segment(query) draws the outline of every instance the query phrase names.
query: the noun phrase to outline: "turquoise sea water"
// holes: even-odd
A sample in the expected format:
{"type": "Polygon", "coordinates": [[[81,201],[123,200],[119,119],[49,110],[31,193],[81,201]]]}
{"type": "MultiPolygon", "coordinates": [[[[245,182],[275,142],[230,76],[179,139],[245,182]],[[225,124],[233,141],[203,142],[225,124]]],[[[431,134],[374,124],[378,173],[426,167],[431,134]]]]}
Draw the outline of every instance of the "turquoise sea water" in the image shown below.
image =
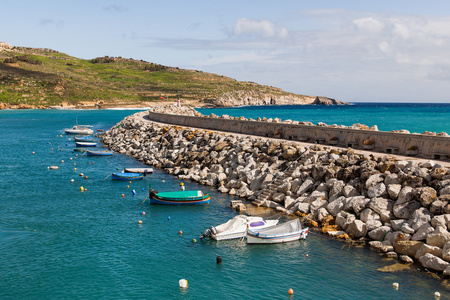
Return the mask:
{"type": "Polygon", "coordinates": [[[179,179],[158,170],[142,181],[125,182],[111,181],[110,174],[124,167],[142,166],[133,158],[115,153],[112,157],[88,157],[72,152],[74,144],[73,138],[63,134],[63,129],[73,125],[77,116],[79,124],[91,124],[97,129],[108,129],[126,116],[136,112],[131,110],[13,111],[0,111],[0,186],[2,194],[0,204],[0,299],[278,299],[433,299],[436,291],[441,292],[441,299],[450,299],[450,291],[441,284],[441,280],[432,278],[414,267],[410,270],[387,274],[376,269],[394,264],[366,247],[352,247],[312,230],[305,241],[274,245],[248,245],[234,241],[199,241],[200,232],[213,225],[223,223],[236,214],[226,206],[232,198],[191,182],[185,182],[187,189],[199,189],[213,193],[211,204],[206,206],[183,207],[150,205],[146,197],[149,183],[160,192],[179,189],[179,179]],[[185,278],[189,284],[187,291],[180,289],[177,282],[185,278]],[[224,259],[221,265],[215,264],[218,254],[224,259]],[[399,282],[399,291],[392,288],[393,282],[399,282]],[[289,287],[295,291],[293,297],[288,296],[289,287]],[[60,166],[58,170],[47,170],[52,165],[60,166]],[[87,191],[79,192],[82,185],[87,191]]]}
{"type": "Polygon", "coordinates": [[[354,105],[334,106],[301,105],[285,106],[260,106],[213,109],[197,109],[202,113],[206,115],[213,113],[219,115],[225,114],[236,117],[244,116],[248,118],[253,118],[262,117],[273,118],[277,117],[286,120],[308,121],[314,123],[323,122],[329,125],[336,124],[349,126],[356,123],[364,124],[370,126],[377,125],[380,131],[385,131],[406,129],[412,133],[415,132],[422,133],[425,131],[438,132],[446,132],[450,135],[450,104],[421,104],[417,103],[411,104],[389,103],[354,103],[354,105]]]}

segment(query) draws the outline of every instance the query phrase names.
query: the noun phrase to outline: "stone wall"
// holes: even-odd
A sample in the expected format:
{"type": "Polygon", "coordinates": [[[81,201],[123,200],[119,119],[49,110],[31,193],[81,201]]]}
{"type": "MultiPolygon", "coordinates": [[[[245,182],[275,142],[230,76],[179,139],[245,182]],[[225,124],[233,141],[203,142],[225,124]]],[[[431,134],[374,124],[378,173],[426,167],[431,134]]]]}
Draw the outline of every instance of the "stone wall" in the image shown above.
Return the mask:
{"type": "Polygon", "coordinates": [[[331,145],[342,147],[367,150],[384,153],[402,155],[406,155],[443,160],[447,160],[450,155],[450,139],[448,135],[441,133],[442,136],[421,134],[415,134],[391,132],[383,132],[375,130],[366,130],[328,126],[308,125],[296,124],[292,122],[285,123],[280,120],[277,122],[266,122],[254,120],[243,120],[235,118],[230,118],[182,115],[161,113],[149,111],[148,118],[155,121],[177,125],[187,126],[212,130],[226,131],[243,134],[248,134],[266,137],[272,137],[318,144],[331,145]]]}

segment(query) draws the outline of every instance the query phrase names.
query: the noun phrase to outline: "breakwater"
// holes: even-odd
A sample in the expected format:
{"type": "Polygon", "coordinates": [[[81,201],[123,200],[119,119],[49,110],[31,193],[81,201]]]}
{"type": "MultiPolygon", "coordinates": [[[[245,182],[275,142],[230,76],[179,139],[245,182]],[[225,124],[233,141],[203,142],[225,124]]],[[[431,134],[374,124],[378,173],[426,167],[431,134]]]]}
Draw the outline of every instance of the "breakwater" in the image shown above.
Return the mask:
{"type": "Polygon", "coordinates": [[[288,120],[260,118],[256,119],[247,119],[243,117],[236,118],[225,115],[219,117],[213,114],[206,120],[204,115],[192,110],[182,115],[176,114],[176,107],[166,107],[162,110],[149,111],[149,119],[156,121],[184,126],[246,134],[312,143],[366,150],[383,153],[442,160],[447,160],[450,155],[450,136],[444,132],[438,133],[425,131],[421,134],[410,132],[406,130],[397,130],[390,132],[378,131],[377,126],[369,127],[363,124],[355,124],[351,126],[335,125],[330,125],[320,122],[316,125],[310,122],[301,122],[288,120]]]}
{"type": "MultiPolygon", "coordinates": [[[[388,155],[381,157],[356,153],[353,149],[335,149],[318,145],[306,146],[293,141],[286,141],[183,127],[152,122],[147,117],[150,113],[142,112],[128,117],[103,134],[102,141],[115,151],[133,156],[144,163],[157,167],[186,180],[192,180],[215,187],[222,192],[237,195],[250,201],[255,205],[269,207],[286,214],[299,215],[304,223],[321,228],[322,232],[344,239],[367,241],[372,248],[388,257],[396,258],[407,263],[417,262],[424,267],[446,275],[450,275],[450,233],[447,228],[450,218],[450,173],[446,167],[433,161],[420,161],[397,160],[394,156],[388,155]]],[[[181,119],[186,115],[201,116],[191,108],[161,108],[174,114],[174,119],[181,119]]]]}

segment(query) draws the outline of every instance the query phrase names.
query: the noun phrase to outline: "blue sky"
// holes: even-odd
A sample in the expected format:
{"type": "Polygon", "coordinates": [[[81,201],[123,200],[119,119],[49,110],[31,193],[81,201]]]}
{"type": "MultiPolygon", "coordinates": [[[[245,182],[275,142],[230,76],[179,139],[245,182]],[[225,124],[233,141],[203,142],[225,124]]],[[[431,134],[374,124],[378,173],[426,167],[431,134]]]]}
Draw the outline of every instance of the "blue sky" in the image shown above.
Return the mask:
{"type": "Polygon", "coordinates": [[[107,55],[138,59],[170,66],[215,73],[243,81],[250,81],[280,88],[286,91],[300,94],[325,96],[348,102],[431,102],[450,103],[450,1],[427,1],[406,0],[387,1],[337,0],[223,1],[148,1],[140,0],[118,1],[65,1],[16,1],[1,3],[0,40],[15,46],[51,48],[79,58],[89,59],[107,55]]]}

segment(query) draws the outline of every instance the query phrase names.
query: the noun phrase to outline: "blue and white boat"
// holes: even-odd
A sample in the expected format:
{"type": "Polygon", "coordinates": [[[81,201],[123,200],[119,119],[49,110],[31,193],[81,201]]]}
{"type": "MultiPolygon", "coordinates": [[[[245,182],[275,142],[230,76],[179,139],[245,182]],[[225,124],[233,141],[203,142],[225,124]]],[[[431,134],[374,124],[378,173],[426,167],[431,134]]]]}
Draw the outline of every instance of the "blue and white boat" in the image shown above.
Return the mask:
{"type": "Polygon", "coordinates": [[[113,155],[113,151],[109,150],[86,150],[86,155],[89,156],[109,156],[113,155]]]}
{"type": "Polygon", "coordinates": [[[144,175],[139,173],[112,173],[112,180],[139,180],[144,178],[144,175]]]}
{"type": "Polygon", "coordinates": [[[97,143],[93,142],[76,142],[76,147],[96,147],[97,145],[97,143]]]}
{"type": "Polygon", "coordinates": [[[250,228],[253,230],[260,230],[277,225],[278,220],[265,220],[264,218],[257,216],[238,215],[224,223],[217,226],[212,226],[205,231],[200,238],[211,238],[217,240],[216,241],[242,238],[246,236],[247,229],[250,228]]]}
{"type": "Polygon", "coordinates": [[[74,139],[77,142],[94,142],[94,138],[91,136],[75,136],[74,139]]]}
{"type": "Polygon", "coordinates": [[[259,230],[247,229],[247,244],[267,244],[282,243],[294,241],[301,239],[305,239],[308,234],[309,227],[303,227],[299,219],[296,219],[274,226],[270,228],[264,229],[259,230]]]}

